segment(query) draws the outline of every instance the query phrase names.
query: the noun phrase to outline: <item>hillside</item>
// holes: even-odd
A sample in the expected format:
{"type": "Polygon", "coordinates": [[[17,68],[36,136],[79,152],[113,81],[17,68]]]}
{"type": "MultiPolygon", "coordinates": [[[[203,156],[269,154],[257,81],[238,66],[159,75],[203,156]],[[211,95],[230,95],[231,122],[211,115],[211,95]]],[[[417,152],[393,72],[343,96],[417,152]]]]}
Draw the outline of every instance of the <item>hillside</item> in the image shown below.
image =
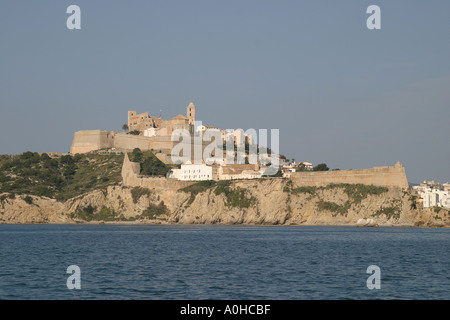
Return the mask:
{"type": "MultiPolygon", "coordinates": [[[[46,197],[63,202],[74,197],[97,190],[106,190],[107,186],[118,185],[121,181],[121,170],[124,154],[110,154],[92,153],[72,155],[59,155],[50,157],[46,152],[42,154],[30,152],[26,152],[20,155],[0,155],[0,192],[2,198],[13,198],[17,195],[24,195],[46,197]]],[[[165,175],[169,168],[163,163],[150,151],[142,152],[138,148],[129,154],[135,161],[141,163],[141,173],[147,175],[165,175]]]]}
{"type": "Polygon", "coordinates": [[[45,153],[42,154],[30,152],[26,152],[20,155],[0,155],[0,193],[4,193],[3,197],[13,198],[17,195],[32,195],[46,197],[61,201],[65,201],[76,196],[99,189],[104,189],[110,185],[117,185],[121,180],[121,166],[124,156],[121,154],[110,154],[104,155],[100,154],[66,155],[51,157],[45,153]]]}
{"type": "Polygon", "coordinates": [[[95,190],[75,197],[63,202],[43,197],[20,195],[13,199],[6,197],[0,199],[0,223],[138,223],[161,224],[195,224],[302,225],[354,225],[450,227],[450,212],[445,209],[431,208],[423,209],[409,193],[400,189],[358,185],[341,184],[322,187],[295,187],[290,180],[281,178],[268,179],[226,182],[200,182],[184,189],[168,188],[160,188],[146,189],[138,187],[109,186],[102,190],[95,190]],[[32,201],[27,201],[25,197],[30,197],[32,201]]]}

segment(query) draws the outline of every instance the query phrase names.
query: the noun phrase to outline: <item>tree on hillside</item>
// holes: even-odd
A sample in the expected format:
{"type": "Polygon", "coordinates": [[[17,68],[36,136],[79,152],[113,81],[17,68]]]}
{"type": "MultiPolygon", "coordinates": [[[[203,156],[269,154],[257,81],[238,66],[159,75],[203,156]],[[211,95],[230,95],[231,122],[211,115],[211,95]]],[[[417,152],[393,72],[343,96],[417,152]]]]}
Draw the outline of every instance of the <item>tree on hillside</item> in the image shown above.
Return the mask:
{"type": "Polygon", "coordinates": [[[123,124],[122,129],[124,131],[128,131],[129,129],[129,128],[128,124],[123,124]]]}
{"type": "Polygon", "coordinates": [[[321,163],[317,165],[313,168],[313,171],[329,171],[329,170],[328,166],[324,163],[321,163]]]}
{"type": "Polygon", "coordinates": [[[140,163],[143,159],[143,155],[142,151],[138,148],[135,148],[132,153],[133,153],[133,160],[131,161],[135,162],[139,162],[140,163]]]}

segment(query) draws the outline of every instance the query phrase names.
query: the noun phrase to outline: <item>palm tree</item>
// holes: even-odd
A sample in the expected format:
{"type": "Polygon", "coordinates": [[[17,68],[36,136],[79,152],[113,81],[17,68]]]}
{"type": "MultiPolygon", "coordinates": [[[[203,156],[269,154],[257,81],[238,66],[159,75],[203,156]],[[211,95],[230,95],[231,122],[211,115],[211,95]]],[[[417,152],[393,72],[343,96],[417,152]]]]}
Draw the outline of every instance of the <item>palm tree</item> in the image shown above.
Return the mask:
{"type": "Polygon", "coordinates": [[[129,130],[129,126],[126,124],[125,123],[122,127],[123,132],[124,131],[128,131],[129,130]]]}

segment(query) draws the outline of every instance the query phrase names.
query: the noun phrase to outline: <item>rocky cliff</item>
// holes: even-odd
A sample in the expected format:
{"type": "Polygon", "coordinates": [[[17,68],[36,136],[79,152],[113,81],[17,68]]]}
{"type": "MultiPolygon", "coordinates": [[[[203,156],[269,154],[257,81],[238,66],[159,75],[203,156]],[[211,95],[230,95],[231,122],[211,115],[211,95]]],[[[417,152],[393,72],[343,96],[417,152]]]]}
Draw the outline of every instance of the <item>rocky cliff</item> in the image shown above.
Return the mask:
{"type": "Polygon", "coordinates": [[[97,190],[60,202],[49,198],[33,196],[19,196],[11,197],[7,194],[0,195],[0,223],[120,223],[195,224],[221,224],[306,225],[338,225],[450,227],[450,212],[445,209],[431,208],[423,209],[414,197],[407,192],[395,187],[389,188],[362,185],[338,184],[321,187],[296,186],[290,179],[267,179],[216,183],[210,182],[202,182],[183,189],[158,188],[148,189],[137,187],[110,186],[105,190],[97,190]]]}

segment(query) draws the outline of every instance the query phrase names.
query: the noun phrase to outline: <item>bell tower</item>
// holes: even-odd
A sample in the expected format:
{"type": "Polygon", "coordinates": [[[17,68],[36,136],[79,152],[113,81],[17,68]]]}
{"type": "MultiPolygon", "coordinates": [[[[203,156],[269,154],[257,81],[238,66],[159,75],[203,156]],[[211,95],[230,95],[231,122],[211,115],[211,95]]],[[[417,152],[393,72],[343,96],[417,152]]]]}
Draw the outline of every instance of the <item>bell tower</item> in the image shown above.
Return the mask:
{"type": "Polygon", "coordinates": [[[189,120],[189,124],[192,125],[196,124],[195,123],[195,111],[196,107],[195,106],[191,101],[187,107],[187,115],[186,115],[189,120]]]}

